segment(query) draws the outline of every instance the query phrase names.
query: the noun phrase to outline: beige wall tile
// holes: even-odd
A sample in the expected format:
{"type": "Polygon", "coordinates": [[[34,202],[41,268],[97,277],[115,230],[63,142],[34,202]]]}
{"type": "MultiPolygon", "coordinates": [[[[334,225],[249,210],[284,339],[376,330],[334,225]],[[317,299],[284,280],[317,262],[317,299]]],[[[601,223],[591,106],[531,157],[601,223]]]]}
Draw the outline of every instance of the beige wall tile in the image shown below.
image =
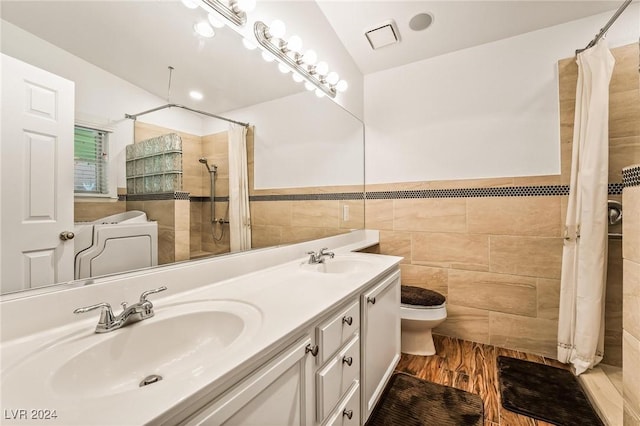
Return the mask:
{"type": "Polygon", "coordinates": [[[289,227],[292,223],[292,205],[293,201],[252,201],[250,205],[252,224],[253,226],[258,225],[284,226],[289,227]]]}
{"type": "Polygon", "coordinates": [[[434,329],[434,333],[447,336],[456,337],[462,339],[485,344],[489,343],[489,311],[455,305],[447,303],[447,317],[444,322],[434,329]]]}
{"type": "Polygon", "coordinates": [[[94,221],[110,215],[118,214],[127,211],[127,203],[122,201],[84,201],[76,199],[74,203],[74,222],[85,222],[94,221]]]}
{"type": "Polygon", "coordinates": [[[623,194],[624,217],[623,224],[623,254],[624,258],[640,263],[640,186],[624,187],[623,194]]]}
{"type": "Polygon", "coordinates": [[[561,177],[559,173],[555,175],[534,176],[516,177],[513,178],[513,182],[514,186],[533,186],[556,185],[561,185],[561,177]]]}
{"type": "Polygon", "coordinates": [[[609,122],[609,138],[616,138],[634,136],[640,135],[640,88],[636,88],[622,92],[610,93],[609,122]]]}
{"type": "Polygon", "coordinates": [[[173,230],[175,226],[175,221],[174,200],[157,200],[155,201],[145,201],[143,205],[143,209],[146,213],[149,220],[157,221],[159,226],[163,226],[173,230]]]}
{"type": "Polygon", "coordinates": [[[640,341],[640,263],[625,259],[624,262],[624,275],[623,302],[624,306],[623,323],[624,330],[640,341]]]}
{"type": "Polygon", "coordinates": [[[554,320],[558,320],[559,316],[560,280],[553,279],[537,278],[537,317],[540,318],[554,320]]]}
{"type": "Polygon", "coordinates": [[[496,272],[537,277],[559,279],[561,270],[562,246],[562,238],[526,237],[500,236],[490,236],[490,243],[491,271],[496,272]]]}
{"type": "Polygon", "coordinates": [[[489,268],[489,236],[485,235],[469,234],[441,233],[414,233],[412,240],[412,263],[426,265],[471,270],[482,270],[487,271],[489,268]]]}
{"type": "Polygon", "coordinates": [[[393,230],[393,206],[394,200],[388,199],[384,199],[380,200],[366,200],[365,208],[366,214],[365,213],[366,229],[389,230],[393,230]]]}
{"type": "Polygon", "coordinates": [[[365,220],[364,218],[365,214],[365,209],[364,200],[344,200],[340,202],[340,228],[349,229],[363,229],[365,220]],[[344,211],[345,206],[348,208],[348,219],[345,221],[344,211]]]}
{"type": "Polygon", "coordinates": [[[326,234],[324,228],[314,227],[308,227],[296,226],[294,227],[283,227],[281,232],[282,244],[289,244],[311,240],[325,237],[326,234]]]}
{"type": "Polygon", "coordinates": [[[630,403],[625,403],[624,407],[623,416],[623,426],[640,426],[640,415],[636,415],[632,410],[636,407],[631,407],[630,403]]]}
{"type": "Polygon", "coordinates": [[[405,259],[400,263],[411,263],[412,249],[411,234],[406,232],[380,231],[379,246],[380,254],[390,255],[403,257],[405,259]]]}
{"type": "Polygon", "coordinates": [[[268,247],[281,244],[281,236],[282,228],[281,226],[259,225],[252,225],[252,248],[259,248],[268,247]]]}
{"type": "Polygon", "coordinates": [[[126,201],[126,210],[129,211],[135,210],[144,211],[144,202],[142,201],[126,201]]]}
{"type": "Polygon", "coordinates": [[[623,334],[623,364],[625,367],[623,371],[623,393],[625,406],[629,405],[630,408],[636,407],[640,407],[640,368],[637,367],[640,366],[640,341],[625,331],[623,334]]]}
{"type": "Polygon", "coordinates": [[[560,211],[560,196],[536,196],[534,197],[503,197],[469,198],[467,202],[467,213],[468,229],[470,233],[475,233],[503,235],[550,236],[554,237],[561,236],[560,211]]]}
{"type": "Polygon", "coordinates": [[[175,261],[181,261],[190,259],[190,235],[189,231],[184,230],[182,231],[175,231],[175,261]]]}
{"type": "Polygon", "coordinates": [[[466,232],[466,203],[465,199],[450,198],[450,199],[437,199],[404,199],[394,200],[394,230],[407,231],[466,232]]]}
{"type": "Polygon", "coordinates": [[[174,204],[174,213],[175,227],[176,231],[190,231],[190,200],[176,200],[174,204]]]}
{"type": "Polygon", "coordinates": [[[638,164],[640,164],[640,135],[636,136],[619,138],[613,138],[609,140],[609,182],[612,183],[622,182],[622,168],[638,164]]]}
{"type": "Polygon", "coordinates": [[[400,264],[402,285],[408,285],[433,290],[442,294],[446,297],[448,293],[448,269],[430,267],[417,265],[400,264]]]}
{"type": "Polygon", "coordinates": [[[297,201],[292,203],[292,219],[291,223],[293,227],[330,228],[339,228],[340,224],[340,202],[336,200],[314,200],[312,201],[297,201]]]}
{"type": "Polygon", "coordinates": [[[536,313],[536,278],[472,271],[450,270],[448,278],[449,288],[448,302],[452,304],[487,310],[509,313],[534,317],[536,313]]]}
{"type": "Polygon", "coordinates": [[[556,358],[557,354],[557,332],[558,322],[553,320],[526,317],[496,312],[490,312],[490,344],[501,347],[518,350],[549,357],[556,358]]]}
{"type": "Polygon", "coordinates": [[[173,263],[175,260],[175,231],[172,226],[168,226],[158,225],[158,264],[160,265],[169,263],[173,263]]]}
{"type": "Polygon", "coordinates": [[[621,240],[608,239],[608,246],[607,279],[605,301],[605,342],[603,363],[616,366],[622,366],[622,327],[623,305],[623,281],[622,244],[621,240]]]}

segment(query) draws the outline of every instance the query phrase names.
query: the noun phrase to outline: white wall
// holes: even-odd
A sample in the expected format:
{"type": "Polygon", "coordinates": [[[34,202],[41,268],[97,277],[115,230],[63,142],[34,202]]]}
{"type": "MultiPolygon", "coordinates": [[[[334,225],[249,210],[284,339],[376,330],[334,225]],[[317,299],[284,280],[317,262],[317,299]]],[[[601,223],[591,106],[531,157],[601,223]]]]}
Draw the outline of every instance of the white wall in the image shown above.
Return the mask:
{"type": "MultiPolygon", "coordinates": [[[[126,187],[125,164],[125,146],[133,142],[133,121],[124,118],[125,113],[133,114],[165,104],[166,100],[157,97],[79,58],[5,21],[1,21],[1,52],[75,82],[75,103],[76,119],[91,122],[96,125],[106,126],[114,129],[109,138],[110,150],[110,196],[116,197],[116,187],[126,187]]],[[[201,134],[203,125],[201,118],[194,114],[178,110],[165,111],[144,117],[143,121],[150,122],[190,133],[201,134]]]]}
{"type": "MultiPolygon", "coordinates": [[[[560,158],[557,65],[559,59],[573,56],[575,49],[584,47],[612,15],[608,12],[591,17],[372,74],[365,76],[366,184],[438,180],[560,174],[560,158]]],[[[638,41],[640,4],[630,6],[609,31],[608,42],[613,47],[638,41]]]]}
{"type": "MultiPolygon", "coordinates": [[[[229,118],[246,121],[255,126],[254,144],[255,148],[255,174],[254,183],[256,189],[263,189],[347,185],[362,185],[364,181],[364,141],[363,126],[360,121],[327,98],[318,99],[313,93],[305,92],[222,114],[229,118]]],[[[212,119],[205,127],[205,135],[226,130],[228,126],[212,119]]]]}

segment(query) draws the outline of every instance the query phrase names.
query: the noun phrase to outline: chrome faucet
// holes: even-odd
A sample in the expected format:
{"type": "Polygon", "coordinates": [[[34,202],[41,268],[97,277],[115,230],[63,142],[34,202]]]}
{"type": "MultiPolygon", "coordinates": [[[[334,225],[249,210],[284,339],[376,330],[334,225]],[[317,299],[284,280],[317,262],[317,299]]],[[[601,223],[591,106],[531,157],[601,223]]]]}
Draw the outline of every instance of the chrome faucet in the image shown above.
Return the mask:
{"type": "Polygon", "coordinates": [[[326,257],[332,258],[336,255],[332,252],[327,252],[328,248],[323,248],[318,252],[317,253],[313,251],[307,252],[307,253],[310,257],[309,256],[308,264],[317,264],[324,263],[326,257]]]}
{"type": "Polygon", "coordinates": [[[72,312],[76,314],[84,313],[95,309],[102,308],[101,314],[95,330],[96,333],[106,333],[121,328],[128,324],[144,320],[154,316],[153,304],[147,298],[148,296],[168,289],[164,286],[158,288],[146,291],[141,294],[139,302],[128,307],[126,302],[121,303],[123,311],[115,317],[110,304],[105,302],[76,309],[72,312]]]}

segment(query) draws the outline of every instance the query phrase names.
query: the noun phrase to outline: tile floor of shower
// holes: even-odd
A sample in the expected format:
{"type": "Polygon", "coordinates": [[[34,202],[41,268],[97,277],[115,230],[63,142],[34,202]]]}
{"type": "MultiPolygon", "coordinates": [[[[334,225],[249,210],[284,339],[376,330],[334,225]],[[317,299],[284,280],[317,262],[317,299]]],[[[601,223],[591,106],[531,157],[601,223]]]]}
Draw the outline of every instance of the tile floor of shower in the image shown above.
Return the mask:
{"type": "MultiPolygon", "coordinates": [[[[497,357],[501,355],[549,365],[565,369],[570,367],[550,358],[444,336],[434,335],[434,342],[436,349],[436,355],[427,357],[403,354],[396,369],[426,380],[477,394],[482,398],[484,406],[484,426],[553,426],[549,423],[514,413],[501,407],[497,370],[497,357]]],[[[622,390],[622,369],[602,364],[599,369],[591,372],[588,380],[582,380],[583,385],[590,394],[590,398],[597,398],[599,409],[601,401],[605,401],[605,409],[619,410],[619,419],[622,415],[622,407],[611,406],[611,386],[621,394],[622,390]],[[603,385],[603,379],[611,381],[603,385]]],[[[618,425],[617,420],[611,418],[611,414],[603,413],[597,408],[601,417],[606,417],[610,425],[618,425]]]]}

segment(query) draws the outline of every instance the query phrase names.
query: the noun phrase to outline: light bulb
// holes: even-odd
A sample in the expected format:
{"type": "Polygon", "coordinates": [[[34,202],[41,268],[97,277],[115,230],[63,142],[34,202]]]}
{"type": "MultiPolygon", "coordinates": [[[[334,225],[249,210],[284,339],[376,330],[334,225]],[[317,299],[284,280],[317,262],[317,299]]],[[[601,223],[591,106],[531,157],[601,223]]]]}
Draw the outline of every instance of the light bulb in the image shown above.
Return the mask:
{"type": "Polygon", "coordinates": [[[329,72],[326,77],[326,81],[331,85],[335,85],[339,80],[339,75],[335,72],[329,72]]]}
{"type": "Polygon", "coordinates": [[[343,92],[347,90],[348,88],[348,83],[344,80],[340,80],[336,85],[336,90],[339,92],[343,92]]]}
{"type": "Polygon", "coordinates": [[[218,19],[213,13],[209,13],[208,16],[208,20],[212,27],[213,26],[215,28],[223,28],[225,24],[218,19]]]}
{"type": "Polygon", "coordinates": [[[197,2],[193,0],[181,0],[182,4],[186,7],[190,9],[194,9],[198,7],[199,6],[197,2]]]}
{"type": "Polygon", "coordinates": [[[276,38],[280,38],[280,39],[285,35],[286,31],[286,27],[284,23],[280,20],[274,20],[269,27],[268,31],[271,36],[276,38]]]}
{"type": "Polygon", "coordinates": [[[254,10],[256,6],[256,0],[238,0],[236,4],[237,4],[238,9],[245,12],[250,12],[254,10]]]}
{"type": "Polygon", "coordinates": [[[278,68],[280,72],[285,74],[289,72],[291,72],[290,71],[289,67],[282,63],[279,63],[278,66],[278,68]]]}
{"type": "Polygon", "coordinates": [[[309,91],[313,91],[316,87],[315,85],[307,81],[306,83],[305,81],[305,88],[309,91]]]}
{"type": "Polygon", "coordinates": [[[245,38],[243,38],[242,41],[243,44],[245,48],[246,48],[249,50],[253,50],[257,48],[257,44],[256,44],[249,40],[245,38]]]}
{"type": "Polygon", "coordinates": [[[318,75],[323,76],[327,74],[329,68],[327,63],[323,61],[320,61],[316,66],[315,70],[318,75]]]}
{"type": "Polygon", "coordinates": [[[215,33],[213,29],[207,22],[202,21],[194,25],[194,29],[196,33],[203,37],[209,38],[214,37],[215,33]]]}
{"type": "Polygon", "coordinates": [[[295,82],[298,83],[302,82],[304,79],[301,75],[296,72],[294,72],[293,74],[292,72],[292,77],[295,82]]]}
{"type": "Polygon", "coordinates": [[[269,62],[273,62],[275,59],[275,57],[270,53],[266,51],[263,51],[262,53],[262,57],[265,61],[269,62]]]}
{"type": "Polygon", "coordinates": [[[202,100],[203,98],[203,94],[200,92],[194,90],[189,92],[190,97],[195,100],[202,100]]]}
{"type": "Polygon", "coordinates": [[[317,61],[317,55],[315,51],[310,49],[304,53],[302,60],[308,65],[314,65],[317,61]]]}
{"type": "Polygon", "coordinates": [[[318,89],[315,90],[315,95],[319,98],[321,98],[325,96],[325,94],[322,90],[318,89]]]}
{"type": "Polygon", "coordinates": [[[300,52],[302,48],[302,40],[299,36],[295,35],[294,35],[289,38],[289,39],[287,43],[287,48],[295,52],[300,52]]]}

